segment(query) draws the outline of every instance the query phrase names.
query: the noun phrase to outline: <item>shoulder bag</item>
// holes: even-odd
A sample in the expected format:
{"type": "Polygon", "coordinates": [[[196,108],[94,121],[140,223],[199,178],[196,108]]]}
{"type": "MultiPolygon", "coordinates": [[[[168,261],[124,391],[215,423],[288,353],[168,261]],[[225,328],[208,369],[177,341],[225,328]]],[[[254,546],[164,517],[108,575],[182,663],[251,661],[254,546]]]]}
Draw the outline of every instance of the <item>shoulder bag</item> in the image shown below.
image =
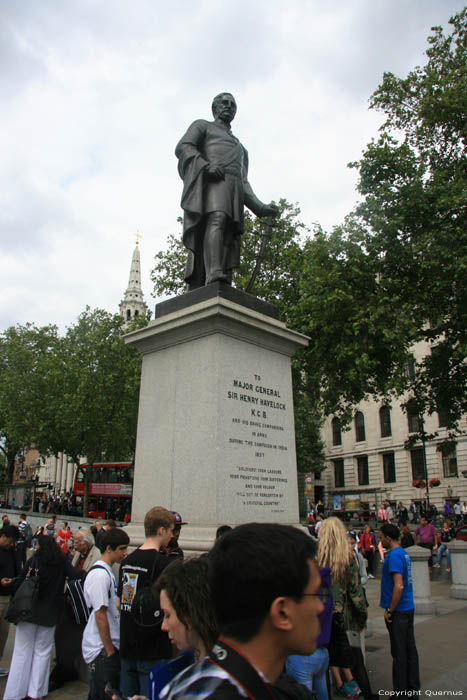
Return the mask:
{"type": "Polygon", "coordinates": [[[39,589],[39,572],[38,568],[30,567],[26,576],[15,593],[4,616],[7,621],[16,624],[23,621],[27,621],[32,617],[34,608],[38,597],[39,589]]]}

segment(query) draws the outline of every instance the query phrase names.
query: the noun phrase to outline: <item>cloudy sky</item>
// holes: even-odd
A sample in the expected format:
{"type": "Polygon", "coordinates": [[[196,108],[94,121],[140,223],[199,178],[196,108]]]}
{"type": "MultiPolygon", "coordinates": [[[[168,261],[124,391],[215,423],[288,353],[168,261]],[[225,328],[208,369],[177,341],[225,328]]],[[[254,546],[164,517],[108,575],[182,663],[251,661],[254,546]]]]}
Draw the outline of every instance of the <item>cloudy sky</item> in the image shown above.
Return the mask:
{"type": "Polygon", "coordinates": [[[181,188],[174,151],[175,144],[194,118],[210,118],[211,98],[220,91],[233,91],[239,106],[233,130],[250,152],[250,182],[262,200],[285,198],[300,205],[304,223],[318,222],[327,229],[341,222],[354,205],[356,175],[346,167],[349,161],[358,159],[366,143],[375,135],[383,117],[368,110],[368,99],[387,70],[404,77],[414,66],[425,63],[426,38],[435,23],[447,28],[449,17],[464,6],[464,0],[163,0],[0,0],[0,234],[2,266],[2,292],[0,296],[0,330],[17,323],[58,324],[63,330],[88,305],[116,311],[124,292],[137,229],[141,234],[143,290],[147,301],[153,307],[149,275],[155,252],[164,248],[168,234],[177,233],[181,188]]]}

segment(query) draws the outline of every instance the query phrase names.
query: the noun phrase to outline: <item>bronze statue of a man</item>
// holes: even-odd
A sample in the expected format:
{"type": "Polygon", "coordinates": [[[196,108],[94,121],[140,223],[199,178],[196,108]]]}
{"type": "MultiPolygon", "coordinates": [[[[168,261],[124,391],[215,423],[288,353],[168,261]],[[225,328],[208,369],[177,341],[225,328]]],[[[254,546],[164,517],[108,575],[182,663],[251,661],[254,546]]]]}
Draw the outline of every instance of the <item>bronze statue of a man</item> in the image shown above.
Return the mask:
{"type": "Polygon", "coordinates": [[[212,105],[214,121],[200,119],[193,122],[177,145],[175,153],[179,160],[178,171],[184,183],[181,205],[184,211],[183,240],[188,252],[185,275],[189,291],[219,280],[231,285],[233,268],[238,267],[240,260],[240,237],[243,231],[243,221],[244,203],[256,216],[277,216],[279,212],[277,206],[264,204],[255,195],[248,181],[248,153],[231,131],[230,126],[238,108],[231,93],[221,93],[214,98],[212,105]]]}

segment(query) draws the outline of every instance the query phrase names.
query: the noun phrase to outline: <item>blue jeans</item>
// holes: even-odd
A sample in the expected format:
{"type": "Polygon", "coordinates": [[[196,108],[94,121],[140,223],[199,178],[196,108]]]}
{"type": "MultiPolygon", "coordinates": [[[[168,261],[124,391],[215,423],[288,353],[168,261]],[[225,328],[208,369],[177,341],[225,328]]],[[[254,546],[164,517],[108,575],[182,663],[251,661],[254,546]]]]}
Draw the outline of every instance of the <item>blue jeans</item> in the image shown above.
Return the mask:
{"type": "Polygon", "coordinates": [[[120,689],[123,695],[129,698],[135,695],[140,695],[148,697],[149,693],[149,682],[148,675],[150,670],[154,665],[167,663],[167,659],[142,660],[121,658],[120,689]]]}
{"type": "Polygon", "coordinates": [[[438,549],[437,556],[437,562],[440,566],[441,564],[441,560],[443,552],[446,551],[446,555],[447,565],[449,567],[451,567],[451,556],[448,548],[446,544],[441,544],[438,549]]]}
{"type": "Polygon", "coordinates": [[[295,655],[289,656],[286,661],[286,672],[290,675],[294,677],[296,681],[307,687],[311,691],[315,691],[317,695],[318,700],[328,700],[328,694],[326,680],[326,674],[329,663],[329,657],[327,648],[319,648],[312,654],[307,656],[295,655]]]}

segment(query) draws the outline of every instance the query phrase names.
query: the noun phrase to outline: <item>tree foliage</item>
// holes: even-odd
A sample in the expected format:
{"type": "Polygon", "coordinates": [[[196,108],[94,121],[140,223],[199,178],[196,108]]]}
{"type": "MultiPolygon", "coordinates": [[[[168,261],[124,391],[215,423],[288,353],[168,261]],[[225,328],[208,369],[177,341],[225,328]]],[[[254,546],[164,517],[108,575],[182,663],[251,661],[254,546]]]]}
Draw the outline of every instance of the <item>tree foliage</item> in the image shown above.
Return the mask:
{"type": "Polygon", "coordinates": [[[0,433],[1,441],[0,446],[6,461],[8,480],[12,481],[16,457],[31,445],[34,440],[38,425],[43,419],[43,394],[46,383],[45,368],[48,358],[55,350],[59,341],[57,328],[53,326],[38,327],[32,324],[7,328],[0,336],[0,433]]]}
{"type": "Polygon", "coordinates": [[[408,355],[414,342],[427,339],[434,349],[418,364],[414,379],[408,383],[399,372],[400,386],[408,388],[416,400],[421,415],[449,408],[449,426],[455,429],[462,413],[467,411],[466,379],[467,319],[467,179],[466,156],[467,118],[467,9],[450,19],[452,33],[444,34],[441,27],[434,27],[428,40],[427,63],[411,72],[403,80],[388,72],[371,99],[371,107],[383,111],[386,116],[379,139],[370,143],[359,162],[352,164],[360,173],[359,190],[364,198],[355,213],[355,220],[365,229],[362,244],[376,265],[381,294],[402,320],[405,334],[401,336],[401,344],[408,355]]]}
{"type": "Polygon", "coordinates": [[[311,338],[304,362],[307,383],[318,388],[318,398],[323,415],[338,414],[343,424],[350,419],[354,405],[370,395],[384,395],[392,388],[400,357],[400,337],[405,331],[405,320],[399,317],[397,309],[388,304],[378,283],[375,261],[361,244],[362,231],[348,220],[345,228],[336,228],[330,235],[317,228],[314,237],[305,244],[305,263],[300,280],[301,295],[294,312],[294,327],[311,338]]]}
{"type": "MultiPolygon", "coordinates": [[[[109,313],[99,309],[91,310],[87,308],[78,318],[77,322],[68,328],[49,364],[48,373],[49,405],[48,420],[35,442],[40,450],[54,453],[65,452],[78,466],[81,457],[85,456],[88,467],[100,460],[132,458],[135,448],[141,357],[135,350],[125,345],[122,335],[123,319],[118,315],[109,313]]],[[[85,491],[84,512],[87,512],[87,485],[89,476],[88,469],[85,478],[85,491]]]]}
{"type": "MultiPolygon", "coordinates": [[[[29,448],[33,444],[43,454],[65,453],[78,465],[84,456],[89,466],[98,460],[131,459],[134,454],[136,434],[141,358],[140,353],[125,345],[122,335],[124,322],[122,318],[99,309],[93,310],[87,308],[67,330],[63,337],[59,337],[55,326],[39,328],[32,325],[12,327],[3,333],[0,339],[1,384],[0,395],[0,422],[4,453],[11,460],[10,481],[15,458],[20,450],[29,448]]],[[[140,317],[134,322],[135,326],[146,325],[147,319],[140,317]]]]}

